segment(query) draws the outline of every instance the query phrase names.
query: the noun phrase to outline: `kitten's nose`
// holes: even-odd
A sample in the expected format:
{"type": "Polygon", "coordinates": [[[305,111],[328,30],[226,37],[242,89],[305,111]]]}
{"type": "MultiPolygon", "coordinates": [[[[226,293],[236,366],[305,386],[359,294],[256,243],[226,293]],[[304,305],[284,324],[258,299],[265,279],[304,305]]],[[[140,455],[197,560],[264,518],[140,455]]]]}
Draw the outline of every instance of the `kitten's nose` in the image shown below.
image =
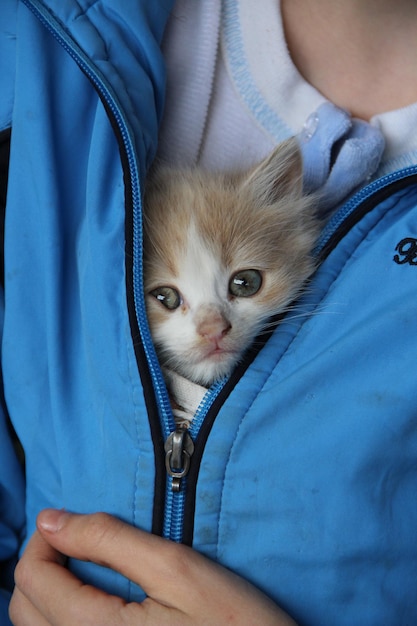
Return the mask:
{"type": "Polygon", "coordinates": [[[219,340],[229,332],[232,326],[227,318],[215,307],[208,307],[195,316],[196,328],[198,334],[203,337],[214,341],[219,340]]]}

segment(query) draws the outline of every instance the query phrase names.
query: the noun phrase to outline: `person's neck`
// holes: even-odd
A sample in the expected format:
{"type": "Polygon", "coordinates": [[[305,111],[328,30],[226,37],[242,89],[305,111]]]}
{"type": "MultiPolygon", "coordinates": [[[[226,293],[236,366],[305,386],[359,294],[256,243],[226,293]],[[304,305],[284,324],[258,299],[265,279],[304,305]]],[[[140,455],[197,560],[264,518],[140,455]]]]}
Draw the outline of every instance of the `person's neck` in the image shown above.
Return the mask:
{"type": "Polygon", "coordinates": [[[412,0],[301,0],[281,0],[282,19],[290,53],[301,74],[326,97],[338,105],[347,109],[355,116],[367,119],[378,113],[402,107],[417,101],[417,3],[412,0]]]}

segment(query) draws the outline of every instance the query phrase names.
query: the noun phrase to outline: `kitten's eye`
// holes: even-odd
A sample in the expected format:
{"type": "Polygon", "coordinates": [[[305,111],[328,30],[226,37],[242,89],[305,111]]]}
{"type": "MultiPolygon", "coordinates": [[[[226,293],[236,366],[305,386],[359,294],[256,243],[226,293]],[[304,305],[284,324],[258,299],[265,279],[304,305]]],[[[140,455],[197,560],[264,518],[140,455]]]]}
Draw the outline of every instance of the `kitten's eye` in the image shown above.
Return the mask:
{"type": "Polygon", "coordinates": [[[235,274],[231,279],[229,283],[229,292],[236,297],[249,297],[254,295],[260,290],[262,283],[262,275],[258,270],[252,269],[246,269],[248,270],[243,270],[235,274]]]}
{"type": "Polygon", "coordinates": [[[169,310],[175,310],[180,306],[181,302],[181,298],[179,293],[174,288],[170,287],[159,287],[154,290],[150,292],[155,298],[169,310]]]}

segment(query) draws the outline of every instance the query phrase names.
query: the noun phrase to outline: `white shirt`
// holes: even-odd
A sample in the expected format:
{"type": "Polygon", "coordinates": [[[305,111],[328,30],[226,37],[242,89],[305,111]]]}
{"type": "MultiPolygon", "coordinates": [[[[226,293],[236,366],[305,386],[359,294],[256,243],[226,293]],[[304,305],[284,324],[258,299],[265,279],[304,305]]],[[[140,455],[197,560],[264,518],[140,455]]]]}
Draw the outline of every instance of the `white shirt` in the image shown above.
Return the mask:
{"type": "MultiPolygon", "coordinates": [[[[289,54],[284,35],[279,0],[264,0],[260,3],[249,0],[177,0],[167,28],[163,47],[167,63],[167,90],[166,109],[161,131],[160,156],[166,160],[184,164],[197,163],[213,168],[253,165],[267,155],[278,142],[300,131],[306,119],[325,101],[324,97],[300,75],[289,54]]],[[[369,121],[380,126],[385,137],[386,145],[378,176],[417,163],[417,103],[401,109],[376,115],[369,121]]]]}

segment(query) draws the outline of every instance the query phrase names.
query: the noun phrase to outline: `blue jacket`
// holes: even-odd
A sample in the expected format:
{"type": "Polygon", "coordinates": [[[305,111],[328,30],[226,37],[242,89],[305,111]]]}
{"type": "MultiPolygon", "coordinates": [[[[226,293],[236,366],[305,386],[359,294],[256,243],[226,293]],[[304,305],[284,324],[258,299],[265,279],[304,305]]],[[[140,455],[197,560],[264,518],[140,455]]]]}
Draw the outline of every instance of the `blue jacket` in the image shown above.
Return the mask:
{"type": "MultiPolygon", "coordinates": [[[[175,428],[167,396],[149,334],[142,293],[141,226],[142,181],[155,153],[164,92],[164,67],[159,45],[172,1],[3,0],[0,12],[0,131],[3,178],[9,173],[5,216],[2,356],[4,415],[0,422],[0,560],[6,565],[33,531],[37,512],[48,505],[81,512],[104,510],[142,528],[191,545],[256,584],[302,624],[326,626],[361,624],[392,626],[417,624],[417,389],[414,363],[417,345],[417,167],[397,172],[364,188],[340,209],[324,230],[317,251],[321,265],[293,314],[285,319],[257,353],[250,354],[228,381],[211,388],[190,429],[195,447],[188,475],[180,480],[180,491],[172,491],[173,478],[166,473],[164,442],[175,428]],[[7,415],[26,454],[26,488],[15,456],[7,415]]],[[[131,600],[143,598],[141,590],[116,573],[73,560],[69,565],[82,579],[131,600]]]]}

